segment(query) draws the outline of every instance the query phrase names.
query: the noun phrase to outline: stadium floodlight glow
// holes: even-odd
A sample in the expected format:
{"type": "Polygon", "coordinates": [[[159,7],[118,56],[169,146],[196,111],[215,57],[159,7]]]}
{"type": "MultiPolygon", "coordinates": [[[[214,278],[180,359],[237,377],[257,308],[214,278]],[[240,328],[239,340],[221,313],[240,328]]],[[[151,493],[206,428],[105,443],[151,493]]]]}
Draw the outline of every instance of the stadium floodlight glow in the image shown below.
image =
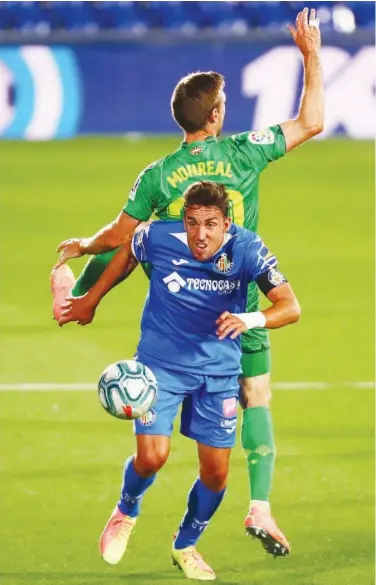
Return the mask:
{"type": "Polygon", "coordinates": [[[343,6],[335,6],[333,9],[333,21],[334,29],[339,32],[346,33],[351,33],[355,31],[356,27],[355,18],[354,14],[351,9],[347,7],[342,5],[343,6]]]}

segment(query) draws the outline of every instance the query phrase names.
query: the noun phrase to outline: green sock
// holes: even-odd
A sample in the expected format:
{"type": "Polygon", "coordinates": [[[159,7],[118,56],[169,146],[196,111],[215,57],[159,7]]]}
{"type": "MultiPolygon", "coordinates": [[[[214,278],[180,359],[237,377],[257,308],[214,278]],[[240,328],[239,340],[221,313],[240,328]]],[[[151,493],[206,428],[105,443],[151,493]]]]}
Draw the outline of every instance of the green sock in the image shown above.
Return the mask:
{"type": "Polygon", "coordinates": [[[268,501],[272,483],[274,467],[275,453],[275,448],[271,415],[270,410],[265,407],[253,407],[245,409],[243,413],[242,430],[242,446],[245,452],[247,458],[251,497],[252,500],[261,500],[268,501]]]}
{"type": "Polygon", "coordinates": [[[84,295],[97,281],[117,251],[117,249],[102,254],[91,257],[80,274],[72,290],[72,296],[76,297],[84,295]]]}

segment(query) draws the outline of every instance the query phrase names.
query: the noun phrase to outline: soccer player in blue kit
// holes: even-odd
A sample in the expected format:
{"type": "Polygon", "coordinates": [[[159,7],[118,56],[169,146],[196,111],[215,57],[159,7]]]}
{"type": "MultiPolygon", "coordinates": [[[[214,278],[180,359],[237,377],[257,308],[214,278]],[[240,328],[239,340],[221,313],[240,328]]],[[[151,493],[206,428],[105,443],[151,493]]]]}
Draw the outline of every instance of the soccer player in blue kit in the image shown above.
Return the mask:
{"type": "Polygon", "coordinates": [[[192,580],[215,580],[215,573],[196,550],[195,545],[222,501],[226,488],[231,449],[235,441],[241,353],[239,335],[252,327],[278,328],[296,322],[300,315],[299,304],[289,284],[277,267],[277,260],[257,234],[232,224],[229,215],[229,200],[224,186],[213,182],[199,182],[190,186],[185,193],[184,221],[157,221],[143,227],[117,253],[93,288],[82,297],[68,298],[60,324],[73,318],[82,325],[91,322],[100,299],[141,261],[152,264],[150,287],[142,318],[140,339],[136,358],[152,369],[158,381],[159,390],[156,405],[144,418],[135,421],[137,451],[126,460],[120,499],[101,536],[100,547],[102,558],[110,564],[118,563],[126,550],[129,537],[138,517],[143,496],[168,458],[173,421],[181,405],[181,433],[198,442],[199,476],[190,490],[186,511],[173,542],[172,561],[192,580]],[[245,314],[248,284],[254,281],[272,304],[265,310],[245,314]]]}

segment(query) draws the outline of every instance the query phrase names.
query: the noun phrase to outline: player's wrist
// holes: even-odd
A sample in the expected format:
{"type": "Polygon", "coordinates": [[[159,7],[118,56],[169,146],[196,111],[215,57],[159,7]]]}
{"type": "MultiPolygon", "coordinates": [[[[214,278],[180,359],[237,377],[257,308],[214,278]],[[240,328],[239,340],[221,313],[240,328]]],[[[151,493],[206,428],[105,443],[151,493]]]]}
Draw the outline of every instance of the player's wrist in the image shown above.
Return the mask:
{"type": "Polygon", "coordinates": [[[233,314],[235,316],[239,318],[245,325],[247,329],[260,328],[264,328],[266,324],[266,319],[265,315],[261,311],[257,311],[257,312],[233,314]]]}
{"type": "Polygon", "coordinates": [[[81,238],[79,241],[79,250],[82,256],[83,255],[90,253],[90,249],[89,251],[90,245],[90,238],[81,238]]]}

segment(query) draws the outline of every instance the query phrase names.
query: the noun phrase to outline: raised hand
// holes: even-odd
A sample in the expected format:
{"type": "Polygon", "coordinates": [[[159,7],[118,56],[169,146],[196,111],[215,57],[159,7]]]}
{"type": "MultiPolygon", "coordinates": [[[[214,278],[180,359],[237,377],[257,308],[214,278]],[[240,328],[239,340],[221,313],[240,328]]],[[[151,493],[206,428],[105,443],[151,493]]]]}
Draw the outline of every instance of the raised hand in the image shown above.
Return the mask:
{"type": "Polygon", "coordinates": [[[60,266],[67,262],[69,259],[81,257],[84,253],[82,247],[82,239],[77,238],[73,238],[64,241],[60,243],[56,251],[60,253],[58,260],[54,267],[55,270],[60,266]]]}
{"type": "Polygon", "coordinates": [[[319,28],[319,19],[316,18],[316,10],[311,8],[310,13],[308,8],[304,8],[304,10],[297,15],[295,26],[296,28],[288,24],[288,28],[293,39],[303,55],[305,56],[312,52],[319,52],[321,45],[321,34],[319,28]]]}

